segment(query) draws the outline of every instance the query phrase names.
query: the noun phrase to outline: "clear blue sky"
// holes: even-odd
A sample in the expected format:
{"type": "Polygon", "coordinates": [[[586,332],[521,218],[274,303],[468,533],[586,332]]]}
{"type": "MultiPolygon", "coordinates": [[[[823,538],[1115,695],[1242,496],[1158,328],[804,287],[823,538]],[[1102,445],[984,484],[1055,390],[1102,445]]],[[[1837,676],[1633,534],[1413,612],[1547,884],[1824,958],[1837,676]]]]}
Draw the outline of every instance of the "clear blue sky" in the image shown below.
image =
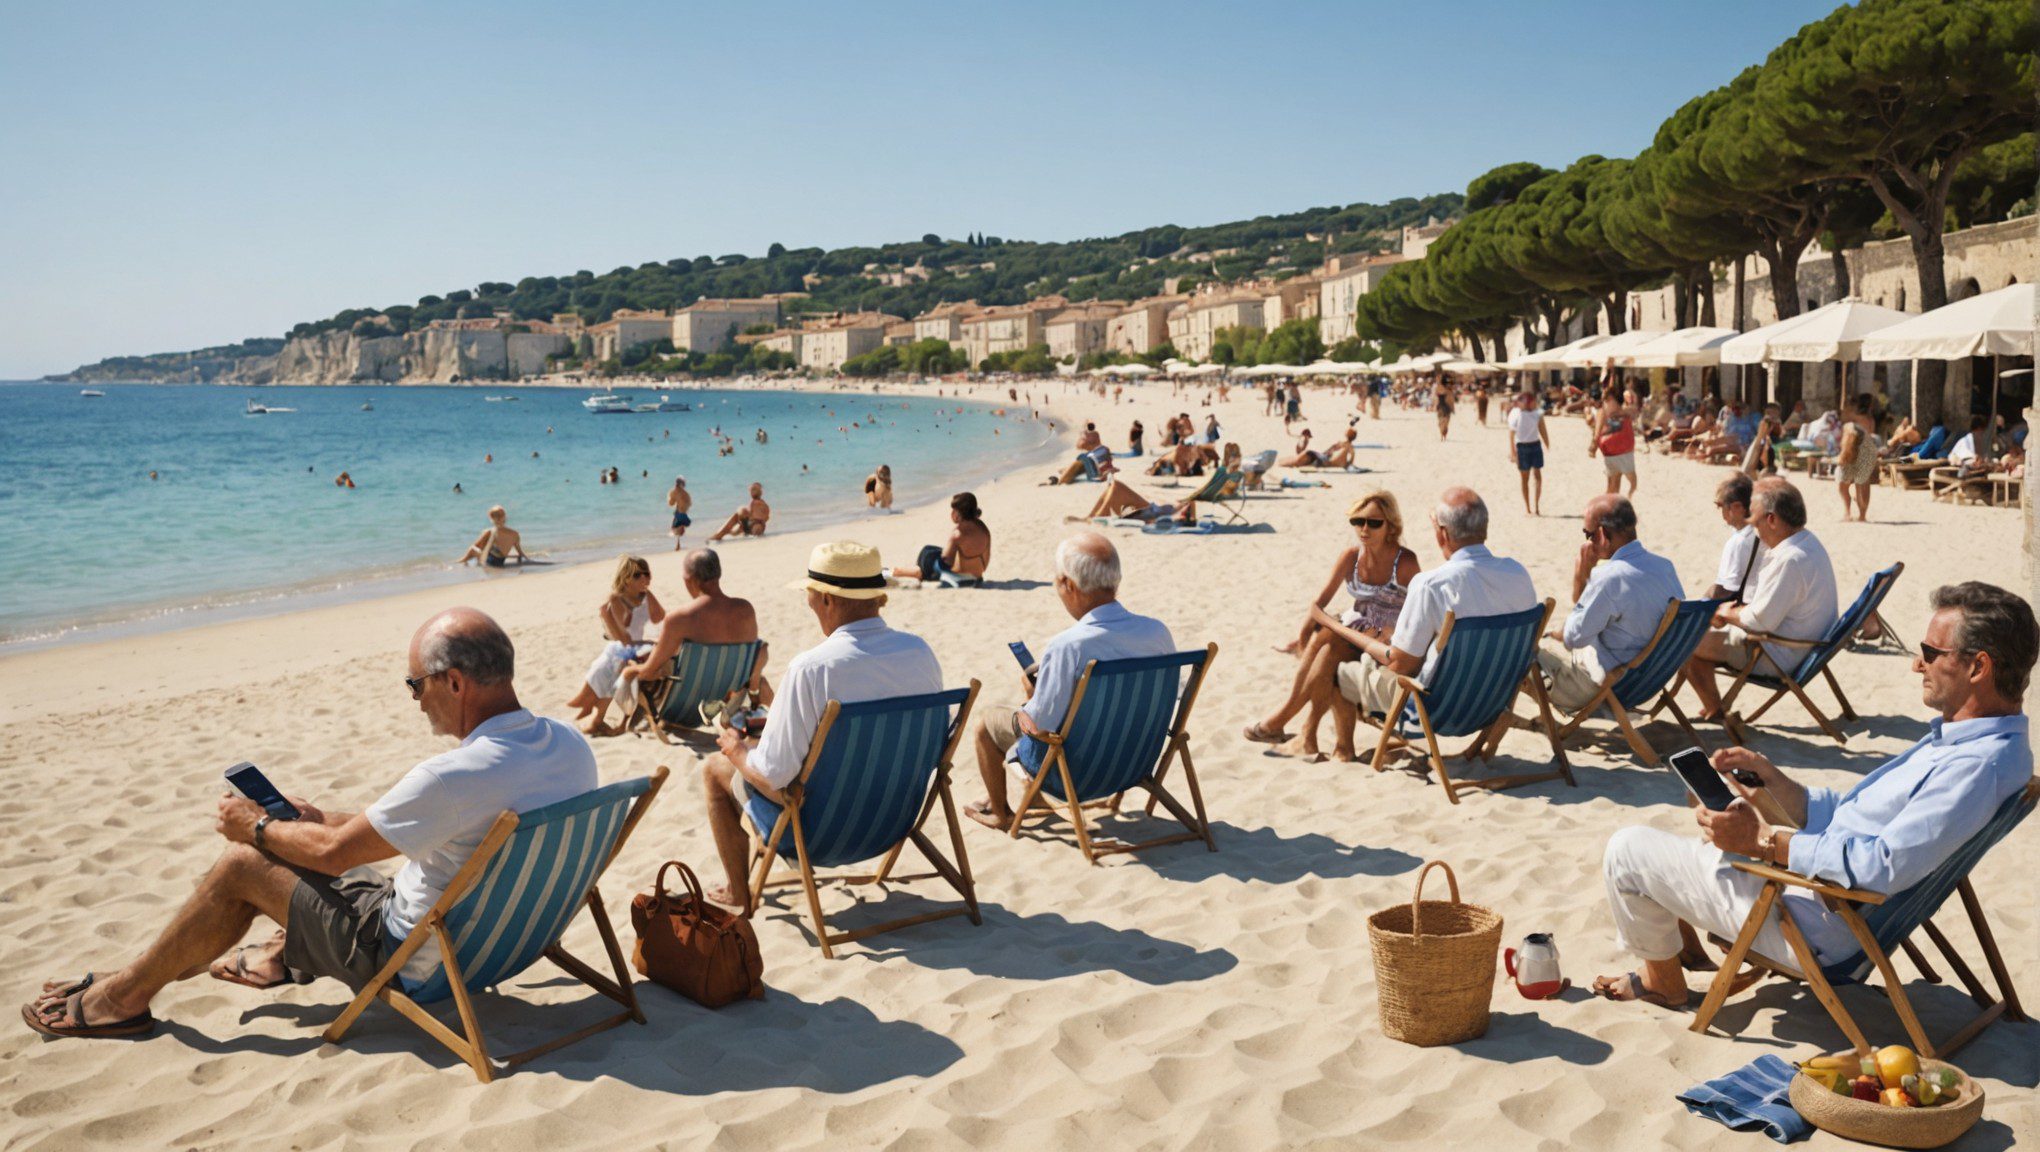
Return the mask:
{"type": "Polygon", "coordinates": [[[1634,154],[1679,103],[1728,79],[1833,4],[1808,0],[1295,2],[1284,5],[1057,3],[489,4],[43,4],[6,0],[0,63],[0,378],[30,377],[110,355],[176,350],[270,334],[351,306],[385,306],[479,282],[788,246],[861,244],[981,231],[1012,238],[1056,240],[1453,190],[1498,162],[1634,154]]]}

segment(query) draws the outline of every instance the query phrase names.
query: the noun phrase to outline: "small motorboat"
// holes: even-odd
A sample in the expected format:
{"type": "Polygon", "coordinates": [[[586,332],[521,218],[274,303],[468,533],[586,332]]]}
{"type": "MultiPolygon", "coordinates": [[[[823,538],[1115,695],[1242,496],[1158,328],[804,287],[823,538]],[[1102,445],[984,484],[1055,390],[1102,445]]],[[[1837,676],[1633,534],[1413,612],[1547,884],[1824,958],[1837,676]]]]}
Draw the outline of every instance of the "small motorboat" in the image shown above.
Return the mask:
{"type": "Polygon", "coordinates": [[[633,411],[639,413],[674,412],[686,412],[692,410],[686,402],[676,402],[672,401],[669,394],[662,394],[658,402],[654,403],[646,403],[635,405],[633,411]]]}
{"type": "Polygon", "coordinates": [[[81,397],[90,398],[103,398],[106,394],[102,391],[94,389],[82,389],[79,394],[81,397]]]}
{"type": "Polygon", "coordinates": [[[634,411],[631,399],[627,396],[612,394],[590,396],[582,401],[582,408],[595,414],[628,414],[634,411]]]}
{"type": "Polygon", "coordinates": [[[250,415],[284,414],[297,412],[296,408],[286,407],[267,406],[250,399],[247,403],[245,414],[250,415]]]}
{"type": "Polygon", "coordinates": [[[370,412],[374,411],[372,402],[366,402],[360,407],[360,411],[366,412],[370,412]]]}
{"type": "Polygon", "coordinates": [[[485,402],[495,403],[510,402],[515,402],[519,400],[519,397],[514,395],[505,395],[503,396],[485,396],[485,402]]]}

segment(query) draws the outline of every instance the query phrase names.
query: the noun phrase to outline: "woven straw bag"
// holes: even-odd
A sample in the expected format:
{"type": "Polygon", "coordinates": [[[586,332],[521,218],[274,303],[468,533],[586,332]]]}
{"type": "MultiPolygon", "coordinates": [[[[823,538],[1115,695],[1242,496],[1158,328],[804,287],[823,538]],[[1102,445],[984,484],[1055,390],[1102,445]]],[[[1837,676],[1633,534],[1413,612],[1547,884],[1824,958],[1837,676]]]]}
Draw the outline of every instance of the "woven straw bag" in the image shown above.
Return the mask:
{"type": "Polygon", "coordinates": [[[1461,902],[1455,874],[1443,861],[1431,861],[1419,871],[1411,904],[1394,906],[1371,915],[1368,923],[1375,967],[1381,1027],[1389,1038],[1419,1046],[1447,1045],[1479,1037],[1487,1030],[1503,917],[1486,907],[1461,902]],[[1425,878],[1432,868],[1443,869],[1450,889],[1451,901],[1427,901],[1420,898],[1425,878]]]}

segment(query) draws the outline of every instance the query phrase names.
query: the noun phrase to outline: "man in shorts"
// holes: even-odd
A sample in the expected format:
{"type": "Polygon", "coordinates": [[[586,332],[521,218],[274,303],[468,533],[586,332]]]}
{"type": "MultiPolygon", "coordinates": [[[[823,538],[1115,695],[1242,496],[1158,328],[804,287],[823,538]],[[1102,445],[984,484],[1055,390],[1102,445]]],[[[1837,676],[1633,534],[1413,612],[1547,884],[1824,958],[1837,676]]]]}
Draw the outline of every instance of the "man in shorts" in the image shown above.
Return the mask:
{"type": "Polygon", "coordinates": [[[1518,393],[1506,420],[1511,431],[1511,456],[1518,469],[1526,514],[1541,515],[1542,470],[1545,450],[1549,444],[1549,435],[1541,408],[1534,393],[1526,389],[1518,393]]]}
{"type": "MultiPolygon", "coordinates": [[[[220,798],[214,827],[230,844],[156,940],[124,967],[49,981],[21,1013],[29,1027],[50,1036],[90,1038],[142,1035],[155,1029],[150,1003],[165,986],[206,971],[221,981],[262,989],[329,976],[358,989],[376,975],[445,889],[504,810],[528,811],[585,793],[598,785],[594,756],[584,737],[564,722],[534,716],[519,704],[513,685],[514,649],[494,620],[472,608],[454,608],[429,619],[411,638],[405,683],[436,734],[458,738],[461,745],[417,764],[363,814],[328,813],[292,797],[301,818],[283,822],[249,800],[230,795],[220,798]],[[236,947],[260,914],[281,927],[263,942],[236,947]],[[402,855],[406,860],[395,876],[385,877],[366,865],[402,855]]],[[[405,980],[423,983],[440,967],[438,947],[430,941],[405,963],[405,980]]]]}

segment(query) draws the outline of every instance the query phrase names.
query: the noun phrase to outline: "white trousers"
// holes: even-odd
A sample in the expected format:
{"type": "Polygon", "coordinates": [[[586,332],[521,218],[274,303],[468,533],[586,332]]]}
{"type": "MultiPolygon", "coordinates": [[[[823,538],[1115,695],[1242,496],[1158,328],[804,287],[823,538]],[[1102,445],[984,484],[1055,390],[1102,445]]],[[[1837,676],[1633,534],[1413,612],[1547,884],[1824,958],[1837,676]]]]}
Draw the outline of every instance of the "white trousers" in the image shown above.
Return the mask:
{"type": "Polygon", "coordinates": [[[650,644],[643,642],[632,643],[609,641],[591,664],[585,679],[597,697],[616,698],[619,678],[623,668],[637,657],[641,650],[649,650],[650,644]]]}
{"type": "MultiPolygon", "coordinates": [[[[1620,947],[1646,961],[1669,960],[1681,951],[1678,923],[1683,919],[1703,935],[1709,932],[1731,941],[1738,936],[1763,887],[1763,879],[1733,868],[1724,852],[1691,835],[1679,835],[1646,826],[1623,827],[1610,838],[1604,854],[1604,879],[1620,947]]],[[[1756,952],[1787,963],[1799,963],[1779,927],[1780,910],[1775,904],[1753,945],[1756,952]]],[[[1795,915],[1795,922],[1805,926],[1806,916],[1795,915]]]]}

